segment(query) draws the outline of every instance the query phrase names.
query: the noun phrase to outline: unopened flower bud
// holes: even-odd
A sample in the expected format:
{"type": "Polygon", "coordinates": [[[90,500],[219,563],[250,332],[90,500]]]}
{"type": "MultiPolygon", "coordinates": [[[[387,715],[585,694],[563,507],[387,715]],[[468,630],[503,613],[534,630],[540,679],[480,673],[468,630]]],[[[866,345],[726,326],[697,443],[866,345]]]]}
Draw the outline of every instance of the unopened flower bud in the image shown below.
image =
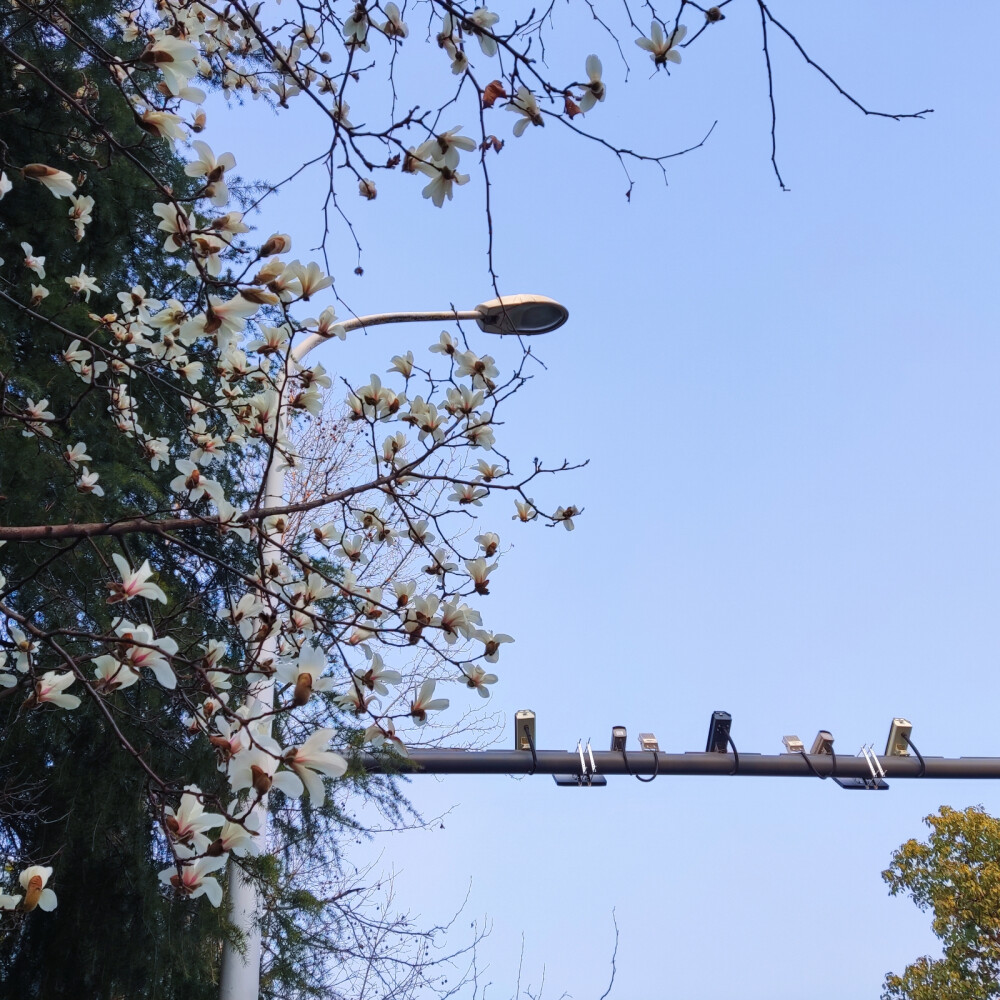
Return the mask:
{"type": "Polygon", "coordinates": [[[286,234],[273,234],[262,246],[259,252],[259,256],[263,258],[276,254],[284,253],[290,250],[291,246],[291,237],[286,234]]]}
{"type": "Polygon", "coordinates": [[[261,796],[266,795],[270,789],[272,784],[272,778],[261,768],[257,765],[251,765],[252,786],[257,793],[261,796]]]}
{"type": "Polygon", "coordinates": [[[293,700],[293,705],[297,707],[304,706],[309,700],[311,696],[313,688],[312,683],[312,676],[307,673],[301,673],[298,678],[295,685],[293,700]]]}

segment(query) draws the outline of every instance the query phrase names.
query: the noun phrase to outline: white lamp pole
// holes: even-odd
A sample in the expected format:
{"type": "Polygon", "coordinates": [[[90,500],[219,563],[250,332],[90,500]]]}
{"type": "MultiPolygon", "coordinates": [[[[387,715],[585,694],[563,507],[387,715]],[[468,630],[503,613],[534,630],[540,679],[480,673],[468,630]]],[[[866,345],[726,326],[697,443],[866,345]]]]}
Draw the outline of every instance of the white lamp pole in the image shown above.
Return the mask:
{"type": "MultiPolygon", "coordinates": [[[[529,295],[513,295],[491,300],[466,311],[449,310],[385,313],[349,319],[339,325],[346,331],[393,323],[474,320],[484,332],[525,336],[550,332],[567,322],[568,312],[561,304],[543,296],[529,295]]],[[[246,879],[238,866],[230,862],[228,869],[228,914],[230,922],[241,932],[244,948],[236,949],[227,941],[223,946],[220,980],[220,1000],[258,1000],[262,946],[259,895],[252,881],[246,879]]],[[[266,476],[262,508],[278,508],[286,503],[285,467],[273,461],[266,476]]],[[[315,347],[332,338],[313,333],[294,348],[290,356],[291,364],[299,363],[315,347]]],[[[267,711],[273,706],[274,682],[272,677],[254,686],[250,695],[267,711]]],[[[274,657],[277,651],[277,638],[271,635],[260,648],[262,657],[274,657]]],[[[264,559],[280,554],[278,546],[269,537],[264,548],[264,559]]],[[[281,437],[285,422],[284,410],[279,410],[277,437],[281,437]]],[[[259,837],[267,837],[266,799],[259,837]]]]}

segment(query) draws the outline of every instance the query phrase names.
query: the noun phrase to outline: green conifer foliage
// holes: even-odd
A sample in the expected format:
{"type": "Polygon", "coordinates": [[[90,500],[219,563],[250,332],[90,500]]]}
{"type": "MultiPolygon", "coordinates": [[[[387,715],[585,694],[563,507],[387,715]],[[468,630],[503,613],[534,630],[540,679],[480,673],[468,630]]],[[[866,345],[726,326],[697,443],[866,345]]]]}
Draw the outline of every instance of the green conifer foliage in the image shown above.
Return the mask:
{"type": "MultiPolygon", "coordinates": [[[[107,393],[83,384],[66,366],[50,362],[69,345],[65,330],[88,328],[87,313],[118,309],[112,292],[138,285],[160,289],[185,282],[185,273],[166,253],[149,213],[152,185],[142,166],[183,189],[183,164],[162,141],[138,129],[131,109],[102,74],[92,72],[78,50],[16,3],[1,3],[0,21],[50,84],[0,55],[0,117],[5,157],[8,163],[57,162],[78,168],[78,190],[96,201],[85,241],[76,241],[66,199],[55,199],[40,185],[18,185],[0,204],[4,232],[0,292],[28,304],[32,283],[46,285],[50,294],[34,308],[47,319],[33,320],[0,296],[0,367],[3,396],[17,405],[46,398],[64,433],[83,442],[101,474],[102,498],[77,492],[71,470],[52,441],[5,426],[0,445],[0,524],[35,524],[40,507],[59,522],[112,519],[169,505],[172,460],[153,472],[134,439],[109,432],[107,393]],[[73,295],[61,277],[83,266],[104,284],[88,303],[73,295]],[[42,280],[22,267],[21,240],[45,258],[52,279],[42,280]],[[111,153],[104,130],[129,143],[134,159],[111,153]],[[62,96],[82,102],[92,122],[89,126],[62,96]]],[[[56,860],[58,907],[41,921],[25,914],[0,942],[0,978],[6,995],[24,997],[207,997],[213,995],[224,912],[177,898],[149,876],[171,860],[159,845],[146,796],[147,775],[122,749],[112,723],[159,773],[194,775],[211,789],[216,761],[176,736],[169,705],[156,685],[137,685],[118,694],[111,720],[90,700],[73,713],[22,710],[21,697],[0,699],[0,776],[37,789],[27,808],[0,800],[0,838],[8,856],[56,860]]],[[[176,610],[175,630],[193,649],[209,637],[223,635],[213,607],[202,604],[198,582],[173,551],[146,537],[127,541],[100,538],[85,542],[22,544],[0,550],[5,575],[17,588],[14,605],[36,609],[35,625],[72,621],[83,631],[106,631],[114,611],[93,588],[116,552],[153,562],[176,610]]],[[[150,382],[133,390],[166,433],[183,431],[184,415],[176,398],[150,382]]],[[[73,7],[77,22],[112,51],[117,46],[112,3],[88,0],[73,7]]],[[[236,471],[216,470],[238,497],[236,471]]],[[[221,544],[207,533],[197,541],[210,549],[221,544]]]]}

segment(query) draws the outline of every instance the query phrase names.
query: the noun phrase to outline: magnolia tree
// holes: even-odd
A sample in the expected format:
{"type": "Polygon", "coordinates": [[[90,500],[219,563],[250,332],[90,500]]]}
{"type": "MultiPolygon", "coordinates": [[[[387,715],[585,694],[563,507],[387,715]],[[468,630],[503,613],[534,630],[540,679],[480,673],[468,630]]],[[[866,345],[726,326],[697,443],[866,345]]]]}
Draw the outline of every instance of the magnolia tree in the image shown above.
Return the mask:
{"type": "MultiPolygon", "coordinates": [[[[237,186],[234,153],[213,148],[205,101],[255,99],[311,116],[328,129],[326,232],[354,235],[349,217],[395,180],[447,211],[453,198],[490,206],[490,161],[510,146],[540,148],[542,126],[565,128],[618,160],[625,171],[644,162],[659,170],[682,150],[649,153],[620,147],[601,136],[601,116],[612,101],[598,54],[579,51],[577,78],[551,79],[539,55],[562,38],[553,7],[512,13],[440,0],[400,8],[396,3],[177,1],[115,5],[114,16],[83,23],[75,5],[29,0],[8,8],[0,49],[14,78],[35,87],[87,136],[84,152],[55,135],[43,161],[18,162],[0,141],[0,207],[57,207],[76,250],[51,258],[46,224],[24,242],[1,244],[0,303],[56,346],[30,357],[32,384],[53,387],[28,393],[22,370],[3,371],[1,430],[60,462],[58,489],[83,496],[93,518],[1,524],[0,542],[41,553],[30,573],[0,575],[0,684],[25,713],[75,712],[86,699],[146,780],[149,805],[171,859],[158,878],[178,893],[219,906],[224,896],[217,874],[228,861],[266,850],[264,813],[269,797],[318,803],[360,746],[402,760],[425,726],[457,698],[487,699],[510,635],[486,611],[509,529],[572,525],[581,509],[547,486],[554,468],[506,454],[500,416],[529,377],[530,351],[515,339],[513,359],[499,364],[482,336],[456,320],[426,344],[386,360],[378,375],[341,378],[354,447],[352,463],[315,475],[308,427],[336,387],[324,367],[305,358],[311,346],[343,340],[360,322],[315,305],[334,285],[328,263],[295,257],[293,233],[253,234],[244,215],[291,179],[237,186]],[[113,196],[102,202],[89,193],[111,165],[125,165],[176,269],[118,288],[90,264],[92,227],[121,211],[113,196]],[[210,747],[219,769],[211,788],[157,769],[121,723],[129,691],[139,685],[155,690],[178,747],[210,747]],[[95,555],[87,600],[38,590],[39,573],[84,546],[95,555]],[[97,455],[115,437],[165,490],[149,493],[109,484],[97,455]],[[58,79],[20,43],[28,35],[58,48],[64,72],[58,79]],[[192,606],[215,620],[214,634],[194,642],[177,624],[192,606]],[[129,128],[115,128],[94,103],[95,80],[123,111],[129,128]],[[184,177],[165,176],[150,153],[163,147],[185,157],[184,177]],[[412,56],[427,93],[397,93],[396,79],[412,56]],[[476,520],[485,499],[507,495],[500,522],[476,520]],[[85,402],[103,423],[81,439],[75,419],[85,402]]],[[[610,49],[667,79],[692,41],[709,41],[725,17],[729,0],[717,6],[622,4],[606,14],[590,3],[580,13],[599,22],[610,49]]],[[[26,858],[17,882],[3,888],[0,906],[14,916],[57,905],[42,859],[26,858]]],[[[770,81],[769,32],[783,34],[812,65],[800,42],[760,0],[745,0],[759,9],[770,81]]],[[[871,113],[816,67],[844,97],[871,113]]]]}

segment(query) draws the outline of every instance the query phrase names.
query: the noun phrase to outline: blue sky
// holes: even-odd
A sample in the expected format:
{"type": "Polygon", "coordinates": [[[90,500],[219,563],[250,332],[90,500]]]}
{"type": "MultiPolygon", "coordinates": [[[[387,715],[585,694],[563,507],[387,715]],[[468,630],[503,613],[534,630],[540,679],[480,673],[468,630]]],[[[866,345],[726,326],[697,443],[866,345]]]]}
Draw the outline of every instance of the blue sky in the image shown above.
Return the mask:
{"type": "MultiPolygon", "coordinates": [[[[506,449],[523,457],[590,459],[588,467],[544,488],[551,507],[572,502],[587,508],[573,533],[512,524],[505,502],[484,520],[513,545],[491,587],[488,623],[517,637],[504,651],[491,708],[505,714],[499,745],[508,745],[515,709],[536,710],[540,746],[565,749],[590,736],[603,749],[614,724],[655,732],[666,751],[702,750],[711,710],[730,710],[739,750],[778,753],[782,734],[830,729],[845,754],[871,741],[881,751],[892,716],[907,716],[924,755],[996,755],[998,544],[996,269],[998,106],[993,69],[1000,8],[980,6],[964,24],[941,25],[940,4],[852,2],[772,5],[814,56],[863,102],[886,111],[936,110],[926,120],[897,122],[861,116],[775,37],[772,49],[784,194],[771,174],[769,120],[756,5],[738,2],[667,80],[622,36],[633,70],[628,86],[613,47],[592,23],[557,9],[559,44],[552,75],[579,75],[588,51],[602,56],[609,97],[586,120],[609,137],[655,151],[686,147],[719,122],[706,147],[670,164],[666,188],[654,170],[636,169],[631,204],[617,161],[551,125],[511,139],[512,114],[493,117],[509,144],[492,164],[500,287],[551,295],[569,306],[571,321],[537,347],[547,366],[507,412],[506,449]]],[[[429,920],[447,916],[473,888],[464,915],[494,927],[480,954],[494,998],[513,995],[523,934],[522,987],[546,979],[545,997],[599,998],[608,983],[615,911],[621,933],[614,996],[835,1000],[877,996],[883,975],[936,948],[927,918],[906,901],[889,899],[879,876],[896,845],[925,831],[920,819],[941,804],[998,806],[988,783],[896,782],[887,794],[850,794],[819,780],[661,778],[649,785],[621,779],[593,791],[557,790],[549,777],[414,779],[411,800],[428,816],[451,809],[440,828],[382,839],[383,860],[398,870],[398,900],[429,920]]],[[[419,180],[396,176],[370,205],[346,194],[364,251],[365,276],[356,278],[349,237],[331,242],[338,292],[357,313],[473,304],[489,296],[480,177],[474,177],[442,211],[419,198],[419,180]]],[[[303,108],[281,118],[250,108],[214,116],[205,137],[217,151],[231,148],[245,177],[272,177],[320,147],[303,108]]],[[[425,351],[441,328],[387,328],[325,349],[324,365],[354,380],[382,370],[399,350],[425,351]]],[[[292,232],[297,257],[318,240],[322,176],[315,172],[273,204],[258,225],[292,232]]],[[[507,344],[475,344],[513,359],[507,344]]]]}

